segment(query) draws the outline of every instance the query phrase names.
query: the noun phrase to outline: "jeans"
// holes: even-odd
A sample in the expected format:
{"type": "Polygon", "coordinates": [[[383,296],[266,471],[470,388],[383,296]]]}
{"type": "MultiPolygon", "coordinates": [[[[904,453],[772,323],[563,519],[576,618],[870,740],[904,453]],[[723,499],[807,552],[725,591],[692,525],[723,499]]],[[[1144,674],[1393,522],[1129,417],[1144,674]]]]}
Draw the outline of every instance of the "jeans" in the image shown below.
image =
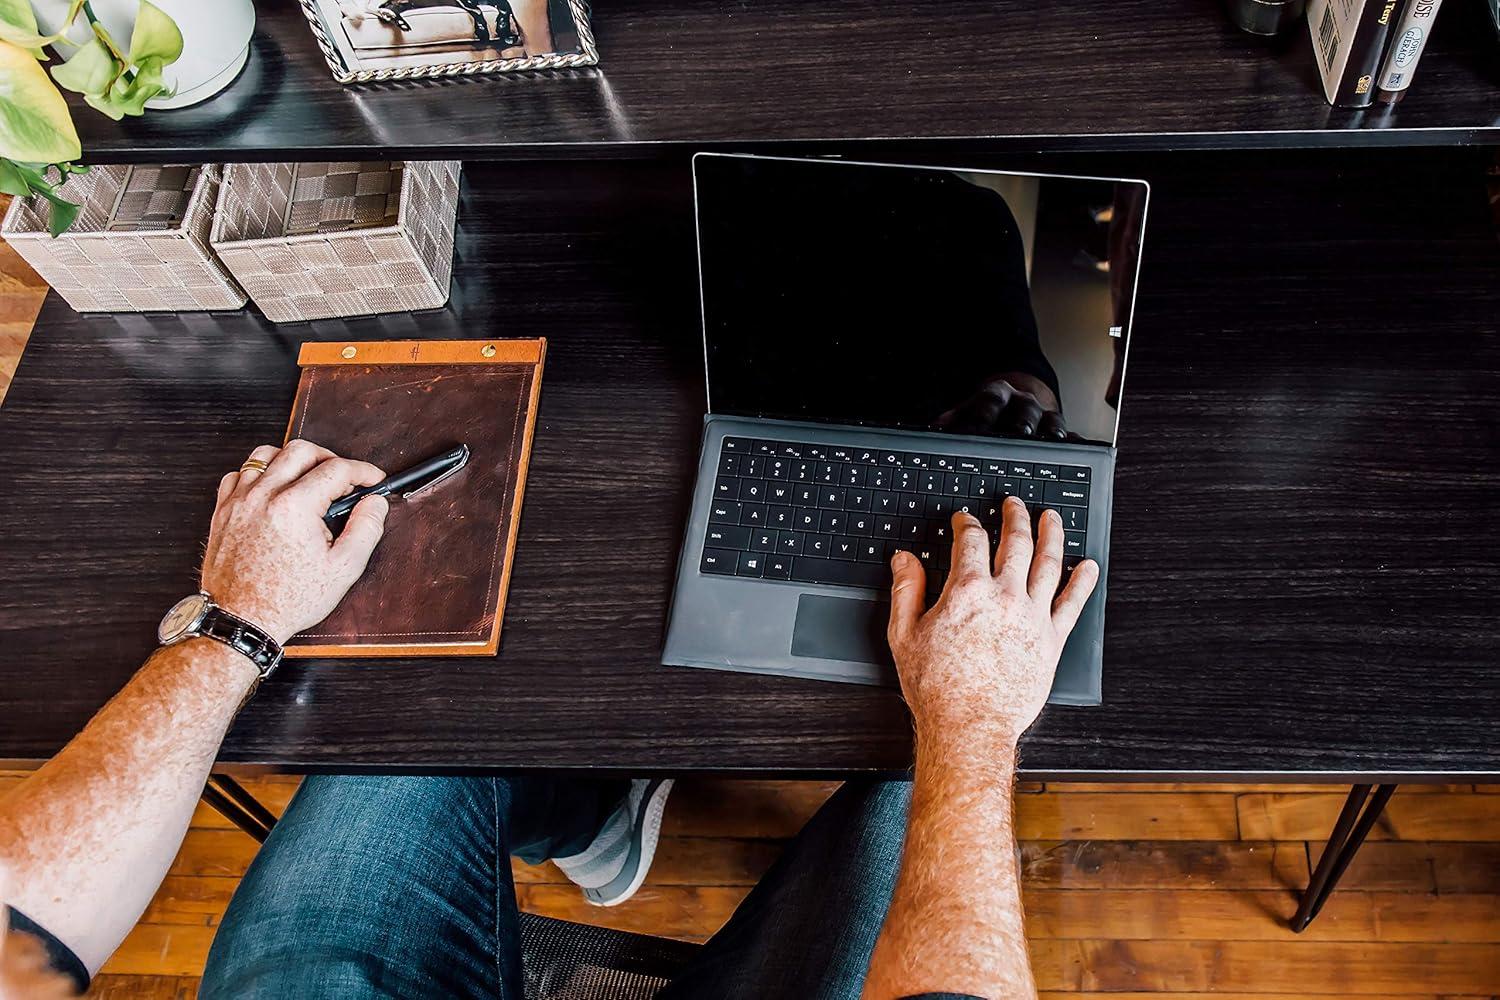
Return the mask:
{"type": "MultiPolygon", "coordinates": [[[[440,997],[522,1000],[518,913],[509,856],[532,862],[579,853],[624,796],[625,782],[518,778],[377,777],[315,776],[306,780],[247,872],[213,942],[199,993],[203,1000],[298,997],[302,1000],[440,997]]],[[[858,998],[873,948],[892,896],[901,853],[910,788],[906,782],[846,784],[823,806],[721,929],[661,994],[662,998],[858,998]]]]}

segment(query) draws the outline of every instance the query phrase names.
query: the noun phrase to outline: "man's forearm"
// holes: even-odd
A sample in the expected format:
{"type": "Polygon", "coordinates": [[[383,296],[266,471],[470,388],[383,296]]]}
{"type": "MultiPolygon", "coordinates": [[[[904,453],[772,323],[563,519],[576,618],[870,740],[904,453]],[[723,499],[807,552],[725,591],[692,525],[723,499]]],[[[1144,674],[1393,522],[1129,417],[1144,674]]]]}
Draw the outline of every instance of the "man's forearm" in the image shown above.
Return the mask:
{"type": "Polygon", "coordinates": [[[929,992],[968,994],[993,999],[1035,996],[1025,937],[1012,809],[1015,751],[1010,740],[971,732],[926,739],[918,734],[917,761],[907,836],[895,896],[874,953],[864,995],[872,1000],[886,1000],[929,992]]]}
{"type": "Polygon", "coordinates": [[[94,973],[130,930],[157,889],[179,847],[226,730],[254,682],[257,671],[247,658],[210,639],[194,639],[157,652],[64,750],[0,802],[0,864],[8,878],[6,902],[54,934],[94,973]]]}

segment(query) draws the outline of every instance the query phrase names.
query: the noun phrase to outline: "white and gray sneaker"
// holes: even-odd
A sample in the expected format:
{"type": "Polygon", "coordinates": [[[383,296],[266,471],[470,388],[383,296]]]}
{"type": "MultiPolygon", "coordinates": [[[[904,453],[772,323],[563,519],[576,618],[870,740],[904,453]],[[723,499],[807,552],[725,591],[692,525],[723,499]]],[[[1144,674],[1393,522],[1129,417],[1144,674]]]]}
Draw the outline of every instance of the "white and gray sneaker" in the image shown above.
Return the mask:
{"type": "Polygon", "coordinates": [[[572,856],[552,859],[566,877],[581,888],[587,903],[605,907],[619,905],[633,896],[644,881],[654,858],[666,803],[673,784],[672,779],[633,779],[626,799],[581,853],[572,856]]]}

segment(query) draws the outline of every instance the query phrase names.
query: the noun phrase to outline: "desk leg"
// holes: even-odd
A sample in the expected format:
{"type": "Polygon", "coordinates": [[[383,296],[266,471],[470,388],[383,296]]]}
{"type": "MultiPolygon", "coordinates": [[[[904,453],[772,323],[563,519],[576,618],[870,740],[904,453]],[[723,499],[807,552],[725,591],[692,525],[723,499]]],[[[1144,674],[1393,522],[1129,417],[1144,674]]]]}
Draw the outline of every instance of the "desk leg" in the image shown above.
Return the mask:
{"type": "Polygon", "coordinates": [[[1290,925],[1296,933],[1305,930],[1321,910],[1384,808],[1397,785],[1353,785],[1351,790],[1290,925]],[[1373,787],[1375,795],[1369,796],[1373,787]]]}
{"type": "Polygon", "coordinates": [[[243,831],[263,844],[276,822],[275,816],[233,779],[223,775],[210,775],[202,795],[203,799],[243,831]]]}

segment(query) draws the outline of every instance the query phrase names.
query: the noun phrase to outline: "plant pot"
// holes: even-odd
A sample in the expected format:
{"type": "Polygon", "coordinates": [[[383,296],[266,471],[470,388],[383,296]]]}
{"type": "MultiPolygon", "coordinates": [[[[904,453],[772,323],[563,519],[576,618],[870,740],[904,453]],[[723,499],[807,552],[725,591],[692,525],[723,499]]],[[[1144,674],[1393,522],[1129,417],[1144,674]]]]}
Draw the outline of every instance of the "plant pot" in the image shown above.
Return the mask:
{"type": "MultiPolygon", "coordinates": [[[[164,69],[164,82],[173,90],[171,97],[160,97],[147,102],[147,107],[156,109],[185,107],[208,99],[232,82],[246,61],[255,23],[253,0],[151,0],[155,5],[176,22],[185,42],[181,58],[164,69]]],[[[90,6],[109,34],[123,47],[128,45],[140,0],[90,0],[90,6]]],[[[48,35],[57,32],[69,6],[68,0],[31,0],[40,29],[48,35]]],[[[86,43],[93,34],[81,12],[67,32],[69,40],[86,43]]],[[[58,52],[65,58],[71,49],[58,52]]]]}

